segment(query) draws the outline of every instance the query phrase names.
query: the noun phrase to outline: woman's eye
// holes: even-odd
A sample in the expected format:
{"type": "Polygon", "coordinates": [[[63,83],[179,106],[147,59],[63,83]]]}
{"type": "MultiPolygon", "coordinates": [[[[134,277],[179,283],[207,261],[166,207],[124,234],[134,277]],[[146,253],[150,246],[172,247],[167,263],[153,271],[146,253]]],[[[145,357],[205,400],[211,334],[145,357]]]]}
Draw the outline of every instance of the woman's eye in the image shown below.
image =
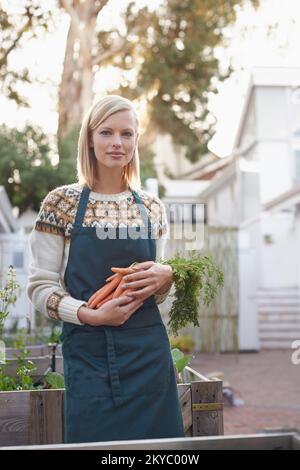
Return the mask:
{"type": "MultiPolygon", "coordinates": [[[[102,133],[100,134],[106,135],[111,134],[111,131],[105,130],[104,130],[100,132],[102,133]]],[[[123,135],[127,137],[131,137],[133,134],[130,132],[125,132],[121,135],[123,135]]]]}

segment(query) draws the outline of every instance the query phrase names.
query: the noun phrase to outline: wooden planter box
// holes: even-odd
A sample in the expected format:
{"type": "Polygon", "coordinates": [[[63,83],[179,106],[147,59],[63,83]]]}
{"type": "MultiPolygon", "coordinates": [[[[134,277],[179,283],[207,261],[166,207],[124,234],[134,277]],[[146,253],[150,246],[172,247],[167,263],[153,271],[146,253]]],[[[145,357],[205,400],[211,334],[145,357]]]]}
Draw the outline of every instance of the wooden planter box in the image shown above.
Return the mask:
{"type": "MultiPolygon", "coordinates": [[[[0,446],[55,444],[63,443],[63,403],[64,389],[60,390],[44,390],[0,392],[0,446]]],[[[185,373],[191,379],[191,383],[178,384],[178,391],[181,403],[186,437],[195,436],[209,436],[223,434],[222,387],[222,382],[218,380],[210,380],[187,367],[185,373]]]]}

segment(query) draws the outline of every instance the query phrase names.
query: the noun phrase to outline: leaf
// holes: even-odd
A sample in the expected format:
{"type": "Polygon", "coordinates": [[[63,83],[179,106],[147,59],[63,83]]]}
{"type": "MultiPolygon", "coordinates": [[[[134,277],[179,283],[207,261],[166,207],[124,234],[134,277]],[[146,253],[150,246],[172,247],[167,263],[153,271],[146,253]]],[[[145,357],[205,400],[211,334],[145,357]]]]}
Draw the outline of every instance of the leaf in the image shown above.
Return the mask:
{"type": "Polygon", "coordinates": [[[179,360],[184,356],[183,352],[178,349],[179,348],[174,348],[173,350],[172,348],[171,355],[172,353],[173,362],[175,362],[179,360]]]}
{"type": "Polygon", "coordinates": [[[50,372],[46,375],[46,380],[47,382],[50,386],[50,388],[55,389],[60,389],[64,388],[64,379],[63,375],[57,372],[50,372]]]}
{"type": "Polygon", "coordinates": [[[188,364],[191,360],[193,356],[191,355],[187,355],[176,361],[176,368],[178,373],[180,373],[188,364]]]}

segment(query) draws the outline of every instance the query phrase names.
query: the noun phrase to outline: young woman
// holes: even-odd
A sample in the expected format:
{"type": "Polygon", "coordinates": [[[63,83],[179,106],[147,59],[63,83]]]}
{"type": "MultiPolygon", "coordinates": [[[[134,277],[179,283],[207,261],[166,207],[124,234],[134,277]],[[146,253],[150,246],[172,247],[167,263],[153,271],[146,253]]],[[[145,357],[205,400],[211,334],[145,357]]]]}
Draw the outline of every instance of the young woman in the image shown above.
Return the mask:
{"type": "Polygon", "coordinates": [[[62,340],[65,382],[65,442],[79,442],[180,437],[184,436],[183,424],[168,336],[157,305],[165,299],[172,284],[172,268],[157,262],[163,258],[163,247],[168,229],[165,209],[161,201],[141,190],[139,173],[138,138],[138,119],[132,102],[120,96],[109,94],[92,106],[82,124],[79,138],[77,166],[79,183],[56,188],[47,195],[43,202],[30,239],[32,258],[27,292],[35,308],[53,318],[63,321],[62,340]],[[108,301],[97,309],[88,308],[87,302],[91,295],[105,283],[106,278],[112,275],[111,266],[127,267],[136,262],[136,272],[129,274],[127,284],[132,293],[108,301]]]}

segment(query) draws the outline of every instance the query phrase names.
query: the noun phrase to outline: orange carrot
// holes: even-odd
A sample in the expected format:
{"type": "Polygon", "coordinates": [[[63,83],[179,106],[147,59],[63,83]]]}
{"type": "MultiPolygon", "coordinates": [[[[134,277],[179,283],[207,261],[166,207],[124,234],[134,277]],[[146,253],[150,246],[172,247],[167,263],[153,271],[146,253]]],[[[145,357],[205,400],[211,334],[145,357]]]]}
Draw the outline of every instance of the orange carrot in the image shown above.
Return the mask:
{"type": "Polygon", "coordinates": [[[118,274],[119,273],[116,273],[106,279],[106,282],[108,282],[115,278],[118,274]]]}
{"type": "Polygon", "coordinates": [[[127,268],[112,267],[111,270],[116,273],[127,274],[133,273],[134,272],[132,268],[129,267],[127,268]]]}
{"type": "Polygon", "coordinates": [[[116,298],[120,296],[124,290],[124,288],[122,286],[126,284],[126,282],[123,278],[123,276],[119,284],[113,294],[113,298],[116,298]]]}
{"type": "Polygon", "coordinates": [[[109,294],[112,293],[114,289],[118,286],[122,278],[122,276],[120,273],[118,277],[117,275],[113,280],[106,284],[97,291],[95,296],[91,302],[90,301],[90,305],[88,301],[88,306],[92,308],[93,308],[102,300],[109,294]]]}
{"type": "Polygon", "coordinates": [[[97,309],[102,305],[113,298],[113,294],[112,293],[110,294],[106,297],[102,301],[98,303],[96,307],[97,309]]]}

